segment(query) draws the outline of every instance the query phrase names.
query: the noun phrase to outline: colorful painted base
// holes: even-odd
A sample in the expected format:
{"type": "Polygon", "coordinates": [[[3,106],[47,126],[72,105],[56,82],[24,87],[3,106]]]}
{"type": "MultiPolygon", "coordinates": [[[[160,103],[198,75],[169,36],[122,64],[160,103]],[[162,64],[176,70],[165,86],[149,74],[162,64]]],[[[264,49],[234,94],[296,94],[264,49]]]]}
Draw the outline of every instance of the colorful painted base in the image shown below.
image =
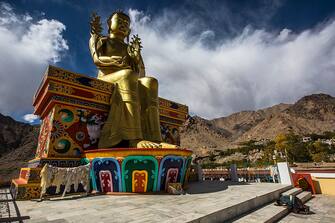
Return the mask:
{"type": "Polygon", "coordinates": [[[166,190],[169,183],[179,183],[184,184],[186,173],[191,163],[191,159],[192,151],[185,149],[172,149],[126,148],[114,148],[112,149],[101,149],[83,152],[86,157],[86,162],[90,162],[91,166],[91,172],[90,174],[92,182],[93,190],[104,193],[111,192],[133,192],[138,193],[164,191],[166,190]]]}

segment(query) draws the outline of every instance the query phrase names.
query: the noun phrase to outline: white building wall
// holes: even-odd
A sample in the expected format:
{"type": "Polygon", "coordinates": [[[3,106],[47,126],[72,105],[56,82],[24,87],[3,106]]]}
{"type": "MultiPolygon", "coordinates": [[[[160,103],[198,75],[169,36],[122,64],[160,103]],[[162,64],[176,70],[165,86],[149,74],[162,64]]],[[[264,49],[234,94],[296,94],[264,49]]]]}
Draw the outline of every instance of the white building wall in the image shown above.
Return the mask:
{"type": "Polygon", "coordinates": [[[287,162],[278,162],[277,164],[279,176],[279,181],[282,185],[283,184],[293,185],[292,177],[291,176],[289,167],[287,162]]]}

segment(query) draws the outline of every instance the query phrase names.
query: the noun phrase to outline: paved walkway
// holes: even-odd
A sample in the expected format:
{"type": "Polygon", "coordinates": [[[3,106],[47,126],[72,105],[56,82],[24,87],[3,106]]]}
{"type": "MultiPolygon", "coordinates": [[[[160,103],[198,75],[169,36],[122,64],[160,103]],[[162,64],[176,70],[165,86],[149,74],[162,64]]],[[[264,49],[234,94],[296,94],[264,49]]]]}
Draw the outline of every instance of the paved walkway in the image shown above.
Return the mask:
{"type": "Polygon", "coordinates": [[[139,222],[187,222],[250,199],[273,191],[284,187],[284,185],[267,183],[241,184],[232,184],[221,182],[205,182],[190,185],[190,189],[186,195],[129,195],[115,196],[111,195],[93,196],[77,199],[70,200],[46,201],[41,202],[31,201],[18,201],[17,203],[22,214],[32,217],[28,222],[91,222],[130,222],[134,223],[139,222]]]}
{"type": "Polygon", "coordinates": [[[310,210],[315,213],[314,214],[308,215],[303,215],[299,214],[291,213],[280,221],[282,223],[315,223],[319,222],[326,223],[334,223],[335,221],[335,196],[323,195],[317,195],[312,199],[305,204],[309,206],[310,206],[310,210]]]}

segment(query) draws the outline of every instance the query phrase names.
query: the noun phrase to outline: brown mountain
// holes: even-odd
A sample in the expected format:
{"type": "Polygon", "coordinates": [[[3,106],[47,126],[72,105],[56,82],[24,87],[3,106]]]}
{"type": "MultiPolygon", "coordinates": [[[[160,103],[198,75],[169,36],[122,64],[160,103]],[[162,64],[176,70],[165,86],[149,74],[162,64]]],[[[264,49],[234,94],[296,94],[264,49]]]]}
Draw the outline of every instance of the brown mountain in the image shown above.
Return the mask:
{"type": "MultiPolygon", "coordinates": [[[[303,135],[309,133],[321,133],[325,131],[335,131],[335,98],[329,95],[323,94],[313,94],[302,98],[293,104],[280,104],[267,108],[254,111],[243,111],[224,117],[211,120],[207,120],[197,116],[191,117],[185,122],[184,126],[181,130],[181,146],[187,148],[192,148],[197,155],[207,155],[209,150],[221,150],[230,147],[236,147],[241,142],[252,139],[256,140],[265,139],[273,139],[277,134],[292,131],[297,134],[303,135]]],[[[20,168],[26,166],[28,160],[33,159],[36,149],[39,126],[32,126],[28,124],[18,122],[11,118],[0,114],[0,185],[5,182],[9,182],[11,178],[17,177],[20,168]]]]}
{"type": "Polygon", "coordinates": [[[183,147],[194,148],[195,153],[204,155],[210,149],[223,149],[229,147],[236,147],[239,143],[250,140],[273,139],[276,135],[290,131],[300,135],[311,133],[322,133],[325,131],[335,131],[335,98],[329,95],[323,94],[313,94],[302,98],[293,104],[280,104],[267,108],[254,111],[243,111],[224,117],[211,120],[206,120],[199,117],[192,117],[182,129],[181,142],[183,147]]]}
{"type": "Polygon", "coordinates": [[[27,161],[33,158],[36,149],[39,126],[34,126],[16,121],[8,116],[4,116],[0,114],[0,186],[3,184],[8,183],[11,178],[17,177],[19,172],[20,168],[27,165],[27,161]]]}

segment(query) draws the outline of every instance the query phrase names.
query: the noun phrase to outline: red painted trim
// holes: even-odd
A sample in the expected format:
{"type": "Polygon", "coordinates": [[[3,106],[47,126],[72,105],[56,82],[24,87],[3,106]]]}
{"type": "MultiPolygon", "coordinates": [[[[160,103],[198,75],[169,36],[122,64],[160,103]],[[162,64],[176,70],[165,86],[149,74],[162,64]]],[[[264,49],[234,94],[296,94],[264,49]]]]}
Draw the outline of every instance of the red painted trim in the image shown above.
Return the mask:
{"type": "Polygon", "coordinates": [[[108,148],[104,149],[97,149],[84,151],[84,154],[91,153],[101,152],[118,151],[127,151],[131,150],[142,151],[155,151],[159,150],[161,151],[163,150],[170,151],[174,152],[173,151],[187,150],[186,151],[192,152],[192,150],[183,148],[176,149],[162,148],[108,148]]]}
{"type": "Polygon", "coordinates": [[[295,169],[295,172],[298,173],[335,173],[335,168],[331,168],[327,169],[298,169],[300,170],[295,169]]]}

